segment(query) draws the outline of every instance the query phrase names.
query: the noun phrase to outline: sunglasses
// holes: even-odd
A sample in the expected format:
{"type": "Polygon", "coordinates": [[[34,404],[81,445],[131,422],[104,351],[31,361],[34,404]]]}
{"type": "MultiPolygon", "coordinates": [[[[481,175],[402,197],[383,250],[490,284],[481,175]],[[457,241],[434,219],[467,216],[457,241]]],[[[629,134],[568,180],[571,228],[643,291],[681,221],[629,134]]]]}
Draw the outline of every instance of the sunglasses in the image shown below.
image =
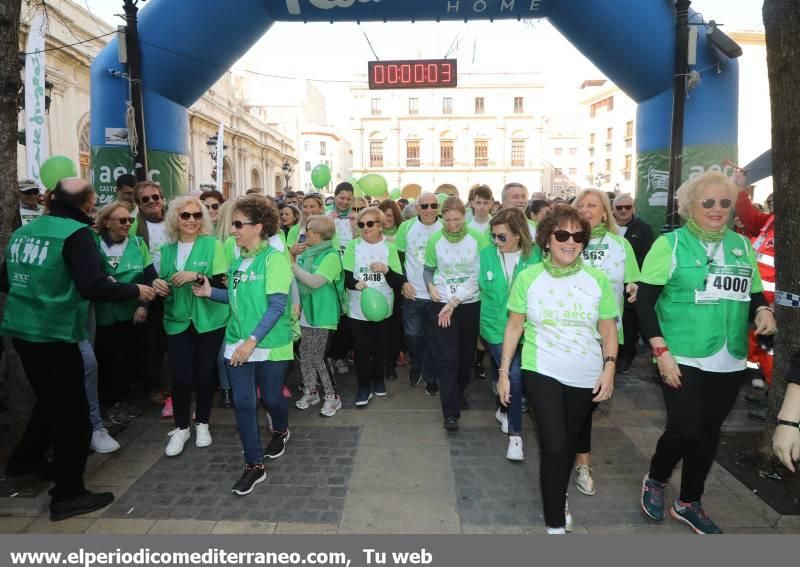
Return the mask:
{"type": "Polygon", "coordinates": [[[155,202],[159,202],[161,200],[161,196],[157,194],[155,194],[151,196],[146,195],[141,197],[140,198],[141,203],[146,204],[150,202],[152,200],[155,204],[155,202]]]}
{"type": "Polygon", "coordinates": [[[503,243],[507,242],[508,236],[504,233],[500,233],[498,234],[492,233],[491,236],[493,239],[498,240],[498,241],[503,243]]]}
{"type": "Polygon", "coordinates": [[[376,225],[379,224],[379,221],[374,221],[370,221],[362,222],[358,222],[357,224],[358,228],[363,229],[366,227],[371,228],[376,225]]]}
{"type": "Polygon", "coordinates": [[[618,211],[624,211],[622,210],[628,211],[632,210],[633,206],[634,205],[620,205],[615,207],[615,209],[618,211]]]}
{"type": "Polygon", "coordinates": [[[419,207],[422,210],[426,210],[430,209],[437,210],[439,207],[439,203],[433,203],[429,204],[425,203],[426,204],[420,204],[419,207]]]}
{"type": "Polygon", "coordinates": [[[364,209],[366,207],[352,207],[352,209],[351,210],[356,213],[357,213],[364,209]]]}
{"type": "Polygon", "coordinates": [[[21,192],[21,193],[27,196],[33,195],[34,194],[38,194],[39,192],[38,188],[32,188],[22,191],[21,192]]]}
{"type": "Polygon", "coordinates": [[[218,203],[208,204],[204,202],[203,204],[207,207],[206,208],[217,211],[220,207],[220,204],[218,203]]]}
{"type": "Polygon", "coordinates": [[[183,220],[189,220],[193,218],[195,220],[200,220],[204,217],[203,216],[202,212],[191,213],[189,212],[181,212],[179,216],[183,220]]]}
{"type": "MultiPolygon", "coordinates": [[[[712,199],[704,199],[700,201],[703,208],[710,209],[714,207],[718,200],[712,199]]],[[[732,204],[732,200],[727,198],[719,200],[719,206],[724,209],[730,208],[732,204]]]]}
{"type": "Polygon", "coordinates": [[[579,231],[572,233],[568,231],[564,230],[557,230],[553,232],[553,236],[555,237],[556,241],[563,243],[568,241],[571,236],[573,240],[576,244],[584,243],[586,235],[584,231],[579,231]]]}
{"type": "Polygon", "coordinates": [[[124,217],[120,218],[109,218],[109,220],[113,220],[118,222],[121,225],[134,224],[132,223],[136,220],[134,218],[130,217],[124,217]]]}
{"type": "Polygon", "coordinates": [[[232,227],[238,230],[240,230],[246,225],[254,225],[257,223],[250,222],[246,222],[237,220],[233,220],[231,223],[232,227]]]}

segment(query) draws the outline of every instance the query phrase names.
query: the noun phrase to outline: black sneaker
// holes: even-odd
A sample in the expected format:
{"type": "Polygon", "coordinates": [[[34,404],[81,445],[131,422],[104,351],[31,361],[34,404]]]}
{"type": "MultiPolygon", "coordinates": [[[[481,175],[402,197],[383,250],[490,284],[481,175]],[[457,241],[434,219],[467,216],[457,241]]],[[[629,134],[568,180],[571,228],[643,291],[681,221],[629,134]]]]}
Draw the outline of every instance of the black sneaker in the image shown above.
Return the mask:
{"type": "Polygon", "coordinates": [[[431,396],[436,396],[439,392],[439,388],[437,384],[435,383],[427,383],[426,386],[426,393],[431,396]]]}
{"type": "Polygon", "coordinates": [[[650,479],[649,475],[644,477],[642,484],[641,501],[641,508],[648,517],[655,521],[663,521],[664,517],[664,491],[667,484],[650,479]]]}
{"type": "Polygon", "coordinates": [[[458,419],[454,417],[445,417],[443,426],[446,430],[451,431],[457,430],[459,427],[458,419]]]}
{"type": "Polygon", "coordinates": [[[706,514],[699,502],[693,502],[683,506],[676,500],[670,508],[670,515],[675,519],[689,526],[697,534],[722,534],[721,530],[706,514]]]}
{"type": "Polygon", "coordinates": [[[75,516],[92,512],[110,505],[114,500],[114,496],[111,492],[97,493],[86,491],[79,496],[70,499],[57,501],[52,501],[50,507],[50,521],[61,521],[75,516]]]}
{"type": "Polygon", "coordinates": [[[232,493],[241,496],[246,495],[252,492],[256,484],[263,482],[266,478],[265,468],[264,464],[256,464],[252,465],[245,465],[243,474],[237,481],[232,488],[232,493]]]}
{"type": "Polygon", "coordinates": [[[409,386],[416,386],[421,384],[422,380],[421,370],[416,370],[412,367],[409,372],[409,386]]]}
{"type": "Polygon", "coordinates": [[[273,432],[271,441],[265,449],[264,458],[274,459],[283,455],[285,451],[285,446],[290,438],[290,433],[288,429],[285,433],[273,432]]]}

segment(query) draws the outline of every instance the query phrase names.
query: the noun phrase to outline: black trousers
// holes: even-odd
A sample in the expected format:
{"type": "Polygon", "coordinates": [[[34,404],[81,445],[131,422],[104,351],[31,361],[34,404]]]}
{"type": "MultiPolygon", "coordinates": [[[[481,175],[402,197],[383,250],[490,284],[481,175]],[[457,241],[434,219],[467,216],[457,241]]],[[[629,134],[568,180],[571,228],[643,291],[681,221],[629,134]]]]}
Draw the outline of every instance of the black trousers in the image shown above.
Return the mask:
{"type": "Polygon", "coordinates": [[[402,316],[403,298],[400,293],[395,293],[393,311],[388,320],[389,324],[389,328],[387,340],[386,359],[385,367],[387,371],[393,370],[396,366],[396,362],[401,350],[405,351],[402,316]]]}
{"type": "Polygon", "coordinates": [[[186,331],[177,335],[167,336],[175,426],[184,429],[189,427],[191,419],[191,404],[193,391],[195,395],[196,423],[209,423],[214,393],[216,389],[217,357],[225,332],[224,328],[202,333],[197,333],[191,325],[186,331]]]}
{"type": "Polygon", "coordinates": [[[107,408],[120,401],[126,396],[131,385],[135,382],[137,375],[137,366],[136,362],[143,354],[139,347],[138,335],[132,321],[118,321],[108,326],[97,326],[96,332],[95,349],[99,372],[98,381],[98,391],[101,408],[107,408]]]}
{"type": "Polygon", "coordinates": [[[355,368],[359,390],[371,390],[373,382],[383,382],[387,343],[391,318],[378,322],[365,321],[348,318],[348,325],[354,344],[354,352],[355,368]]]}
{"type": "Polygon", "coordinates": [[[138,368],[140,379],[145,391],[160,388],[162,384],[161,373],[167,348],[166,334],[163,326],[164,308],[162,298],[157,298],[149,304],[147,319],[144,323],[135,327],[137,340],[143,354],[138,361],[138,368]]]}
{"type": "Polygon", "coordinates": [[[545,522],[548,527],[555,528],[565,527],[565,513],[566,494],[577,449],[578,443],[586,422],[590,421],[593,394],[592,389],[567,386],[552,378],[538,373],[522,370],[522,376],[524,389],[528,402],[533,407],[540,449],[540,480],[545,522]]]}
{"type": "Polygon", "coordinates": [[[430,302],[428,318],[432,342],[430,351],[438,382],[440,399],[444,418],[460,416],[460,406],[471,378],[474,366],[474,352],[479,333],[480,309],[480,302],[462,304],[455,308],[448,328],[441,328],[438,323],[438,315],[445,303],[430,302]]]}
{"type": "Polygon", "coordinates": [[[36,399],[31,416],[21,440],[11,456],[11,462],[21,465],[42,463],[45,459],[45,453],[51,445],[54,449],[54,464],[53,469],[54,487],[52,495],[54,501],[69,499],[82,494],[85,490],[83,478],[92,430],[84,380],[84,366],[78,344],[57,342],[35,343],[15,338],[13,344],[21,360],[26,376],[36,395],[36,399]]]}
{"type": "Polygon", "coordinates": [[[354,349],[354,339],[351,331],[350,324],[353,320],[343,314],[340,318],[339,323],[332,337],[329,352],[329,357],[336,360],[341,359],[346,360],[350,351],[354,349]]]}
{"type": "Polygon", "coordinates": [[[702,496],[706,477],[713,463],[718,446],[721,427],[736,401],[742,382],[744,371],[721,373],[703,371],[689,366],[679,365],[683,385],[679,390],[661,384],[667,413],[667,422],[665,430],[657,444],[656,451],[651,461],[650,478],[660,482],[667,482],[677,464],[683,460],[680,499],[685,502],[699,502],[702,496]]]}
{"type": "Polygon", "coordinates": [[[619,359],[625,359],[632,360],[638,355],[639,326],[637,313],[635,304],[631,304],[626,301],[624,306],[622,322],[623,324],[623,333],[624,343],[619,346],[619,359]]]}

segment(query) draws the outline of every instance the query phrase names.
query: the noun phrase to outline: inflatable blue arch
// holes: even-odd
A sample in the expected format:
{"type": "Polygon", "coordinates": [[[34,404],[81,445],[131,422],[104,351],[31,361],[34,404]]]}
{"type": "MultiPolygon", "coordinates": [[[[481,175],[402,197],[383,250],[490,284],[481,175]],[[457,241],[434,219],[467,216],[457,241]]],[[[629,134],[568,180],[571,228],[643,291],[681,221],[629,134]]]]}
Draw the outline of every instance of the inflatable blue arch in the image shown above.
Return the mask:
{"type": "MultiPolygon", "coordinates": [[[[647,221],[657,226],[663,225],[666,200],[675,42],[675,9],[672,0],[175,0],[150,0],[141,12],[139,21],[146,130],[150,168],[170,193],[187,192],[188,108],[277,21],[308,22],[332,22],[480,20],[545,18],[639,105],[637,119],[638,208],[647,221]]],[[[737,163],[738,66],[706,42],[704,33],[699,34],[696,69],[705,70],[700,87],[692,91],[687,102],[684,141],[684,176],[712,168],[723,169],[726,160],[737,163]]],[[[97,57],[91,69],[91,135],[93,180],[101,193],[110,190],[117,175],[132,165],[128,148],[108,143],[106,129],[124,128],[128,83],[114,71],[125,72],[119,63],[115,38],[97,57]]]]}

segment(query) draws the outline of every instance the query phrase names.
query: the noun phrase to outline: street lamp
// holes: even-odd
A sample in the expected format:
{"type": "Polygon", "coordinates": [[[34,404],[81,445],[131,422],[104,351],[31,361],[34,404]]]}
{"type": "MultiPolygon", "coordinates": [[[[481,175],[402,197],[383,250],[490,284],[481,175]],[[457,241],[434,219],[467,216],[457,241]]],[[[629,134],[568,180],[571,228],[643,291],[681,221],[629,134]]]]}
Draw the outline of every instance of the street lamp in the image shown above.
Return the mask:
{"type": "MultiPolygon", "coordinates": [[[[206,144],[208,149],[208,151],[214,165],[212,168],[212,178],[216,179],[217,172],[216,171],[217,153],[218,141],[218,137],[215,133],[215,135],[209,137],[206,144]]],[[[229,147],[223,143],[223,152],[229,147]]]]}
{"type": "Polygon", "coordinates": [[[282,170],[285,180],[285,188],[284,192],[288,192],[289,188],[289,182],[293,173],[293,170],[287,159],[285,160],[282,166],[282,170]]]}

